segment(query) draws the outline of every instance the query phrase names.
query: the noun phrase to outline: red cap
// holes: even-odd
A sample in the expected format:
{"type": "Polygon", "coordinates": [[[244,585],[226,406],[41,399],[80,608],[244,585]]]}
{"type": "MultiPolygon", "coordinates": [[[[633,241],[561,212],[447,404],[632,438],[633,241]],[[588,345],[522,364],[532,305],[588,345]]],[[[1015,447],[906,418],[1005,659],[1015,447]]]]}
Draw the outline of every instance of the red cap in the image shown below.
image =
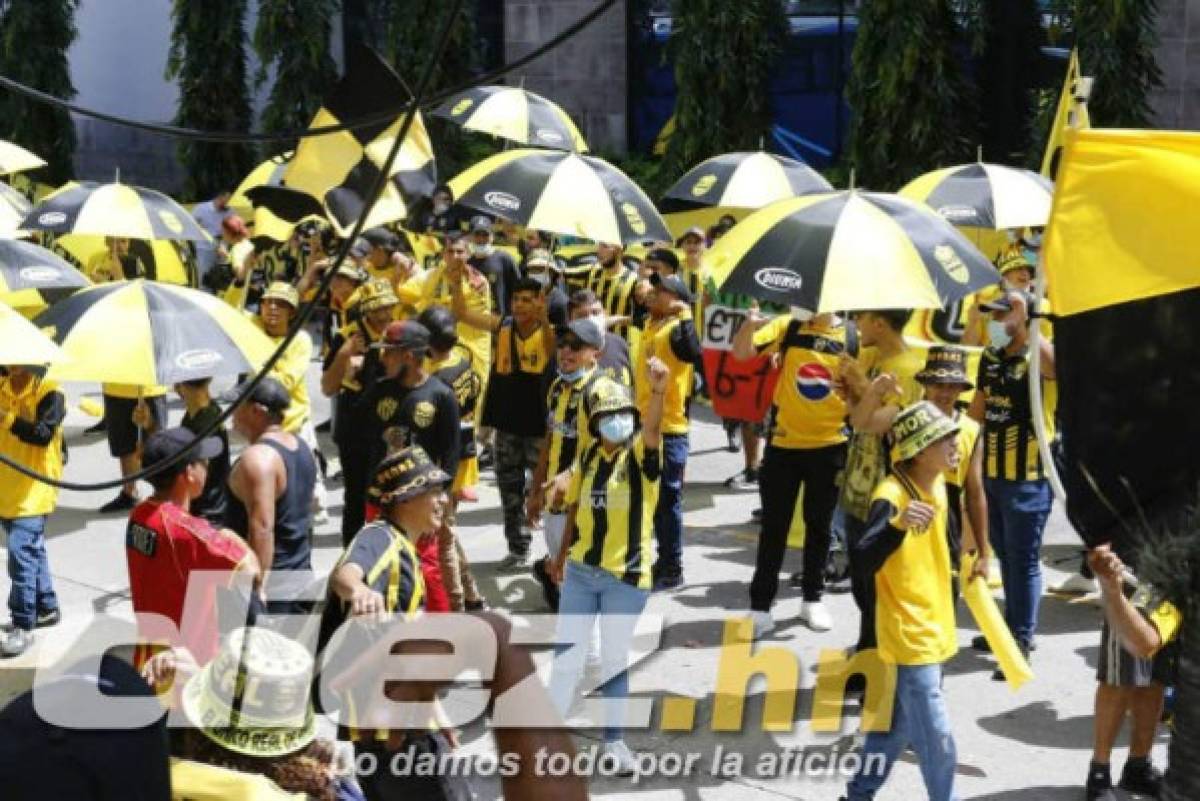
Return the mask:
{"type": "Polygon", "coordinates": [[[224,231],[233,236],[239,236],[243,237],[248,235],[248,230],[244,221],[239,215],[231,214],[223,219],[222,223],[222,227],[224,231]]]}

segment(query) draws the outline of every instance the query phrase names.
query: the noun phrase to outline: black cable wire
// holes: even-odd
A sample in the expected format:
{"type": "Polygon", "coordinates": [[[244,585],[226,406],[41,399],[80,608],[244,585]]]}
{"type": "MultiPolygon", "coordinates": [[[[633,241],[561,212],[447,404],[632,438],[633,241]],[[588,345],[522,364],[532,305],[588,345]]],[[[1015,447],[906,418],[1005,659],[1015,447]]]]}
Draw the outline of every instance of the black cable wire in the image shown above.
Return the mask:
{"type": "MultiPolygon", "coordinates": [[[[376,126],[389,123],[412,107],[412,102],[400,108],[359,119],[332,125],[272,133],[209,131],[134,120],[81,106],[54,96],[4,76],[0,76],[0,86],[30,99],[84,116],[117,125],[186,140],[231,143],[251,143],[293,141],[327,134],[376,126]]],[[[454,95],[478,86],[490,83],[534,61],[576,35],[613,6],[618,0],[601,0],[597,7],[540,47],[525,56],[455,87],[432,96],[422,107],[427,111],[433,109],[454,95]]]]}
{"type": "Polygon", "coordinates": [[[366,198],[365,206],[352,231],[342,242],[334,262],[327,268],[312,303],[303,306],[286,335],[273,354],[251,380],[242,385],[242,390],[235,402],[231,404],[181,451],[170,458],[146,467],[131,475],[109,481],[90,484],[63,481],[42,475],[0,453],[0,462],[28,477],[61,489],[81,491],[96,491],[113,488],[157,473],[181,461],[205,438],[215,433],[254,390],[281,357],[300,330],[305,326],[320,299],[327,294],[332,281],[348,254],[351,246],[364,229],[366,220],[390,178],[391,169],[416,118],[415,112],[431,82],[436,64],[449,41],[451,31],[461,9],[463,0],[454,0],[454,5],[440,33],[438,43],[424,67],[415,94],[388,155],[366,198]]]}

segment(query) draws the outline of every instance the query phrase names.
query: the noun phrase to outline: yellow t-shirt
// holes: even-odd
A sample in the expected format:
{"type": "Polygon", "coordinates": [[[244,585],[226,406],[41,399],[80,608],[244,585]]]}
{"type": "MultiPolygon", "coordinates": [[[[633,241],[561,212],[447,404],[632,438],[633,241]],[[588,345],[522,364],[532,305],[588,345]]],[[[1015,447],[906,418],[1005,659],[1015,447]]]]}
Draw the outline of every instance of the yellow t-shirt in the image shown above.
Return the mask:
{"type": "Polygon", "coordinates": [[[189,760],[172,758],[170,768],[172,792],[171,797],[173,801],[305,801],[304,793],[287,793],[265,776],[238,771],[189,760]]]}
{"type": "Polygon", "coordinates": [[[84,274],[95,284],[112,282],[124,279],[124,272],[120,263],[106,250],[94,254],[89,258],[84,268],[84,274]]]}
{"type": "MultiPolygon", "coordinates": [[[[844,475],[841,502],[846,512],[858,520],[866,520],[872,494],[891,466],[892,456],[885,446],[885,438],[880,435],[857,432],[851,438],[844,475]]],[[[925,352],[921,349],[909,347],[889,357],[883,358],[875,347],[868,347],[860,353],[859,362],[868,380],[885,373],[895,376],[900,387],[900,395],[884,398],[883,403],[903,409],[922,399],[923,389],[914,376],[924,368],[925,352]]]]}
{"type": "Polygon", "coordinates": [[[793,449],[808,449],[832,446],[846,441],[846,404],[833,390],[833,382],[838,373],[839,356],[845,352],[845,327],[840,325],[820,329],[810,324],[791,326],[792,320],[787,315],[776,318],[754,334],[753,343],[758,353],[764,355],[783,352],[780,378],[776,386],[773,401],[771,443],[774,447],[793,449]]]}
{"type": "MultiPolygon", "coordinates": [[[[26,476],[0,462],[0,518],[18,518],[49,514],[56,506],[57,488],[26,476]]],[[[62,429],[60,424],[47,445],[37,445],[24,441],[15,434],[11,425],[0,425],[0,452],[9,458],[39,473],[56,479],[61,478],[63,471],[62,429]]],[[[50,380],[33,378],[21,392],[14,391],[11,377],[2,377],[0,381],[0,407],[14,414],[17,419],[31,424],[38,418],[37,408],[46,396],[59,391],[58,385],[50,380]]]]}
{"type": "MultiPolygon", "coordinates": [[[[313,343],[307,331],[300,330],[271,370],[270,375],[278,380],[288,391],[291,402],[284,416],[282,427],[289,433],[298,434],[311,415],[310,400],[306,380],[307,370],[313,355],[313,343]]],[[[284,337],[269,337],[277,347],[284,337]]],[[[261,318],[255,318],[256,325],[262,328],[261,318]]]]}
{"type": "Polygon", "coordinates": [[[942,663],[958,652],[953,598],[951,590],[951,566],[947,535],[948,505],[943,477],[938,476],[931,494],[927,495],[898,475],[890,475],[882,481],[873,494],[867,536],[871,535],[877,525],[885,525],[890,530],[882,536],[901,536],[900,541],[875,574],[876,600],[876,629],[879,653],[884,660],[900,665],[924,665],[942,663]],[[899,516],[913,499],[932,504],[937,509],[933,521],[925,530],[900,530],[899,516]]]}
{"type": "Polygon", "coordinates": [[[948,485],[964,489],[966,479],[970,469],[971,456],[978,442],[980,433],[979,423],[961,412],[956,416],[956,421],[959,425],[956,441],[959,457],[959,463],[956,469],[946,471],[945,478],[948,485]]]}
{"type": "Polygon", "coordinates": [[[669,375],[664,401],[662,423],[662,434],[687,434],[689,429],[688,402],[693,387],[694,367],[692,363],[680,360],[675,354],[671,344],[672,333],[686,317],[678,316],[659,320],[648,320],[641,337],[635,364],[635,404],[643,418],[647,411],[651,397],[649,374],[649,359],[656,356],[668,367],[669,375]]]}
{"type": "Polygon", "coordinates": [[[649,589],[651,584],[653,518],[658,499],[661,464],[659,451],[647,451],[639,435],[630,447],[623,447],[608,456],[599,442],[593,443],[580,459],[580,469],[574,473],[567,499],[569,504],[579,504],[575,516],[576,534],[569,553],[571,560],[603,569],[625,582],[641,589],[649,589]]]}

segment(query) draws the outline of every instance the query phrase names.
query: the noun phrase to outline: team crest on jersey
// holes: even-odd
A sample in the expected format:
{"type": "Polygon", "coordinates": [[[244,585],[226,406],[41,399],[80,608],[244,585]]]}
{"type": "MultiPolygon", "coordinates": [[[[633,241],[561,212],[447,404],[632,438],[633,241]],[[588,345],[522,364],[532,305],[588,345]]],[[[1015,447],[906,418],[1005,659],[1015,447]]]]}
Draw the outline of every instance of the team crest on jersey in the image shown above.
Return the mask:
{"type": "Polygon", "coordinates": [[[436,413],[434,405],[427,401],[420,401],[415,406],[413,413],[413,422],[419,428],[427,428],[433,423],[436,413]]]}
{"type": "Polygon", "coordinates": [[[399,404],[397,400],[389,397],[390,398],[384,398],[377,403],[376,409],[376,413],[379,418],[384,421],[388,421],[393,418],[399,408],[399,404]]]}

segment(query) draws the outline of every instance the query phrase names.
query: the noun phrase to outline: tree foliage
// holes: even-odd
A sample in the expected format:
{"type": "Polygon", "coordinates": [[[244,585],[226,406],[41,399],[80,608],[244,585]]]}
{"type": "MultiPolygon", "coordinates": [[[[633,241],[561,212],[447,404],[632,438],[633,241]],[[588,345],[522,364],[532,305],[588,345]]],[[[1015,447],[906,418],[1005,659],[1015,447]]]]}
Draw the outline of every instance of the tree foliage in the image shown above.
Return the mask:
{"type": "MultiPolygon", "coordinates": [[[[76,93],[70,78],[67,50],[78,34],[73,19],[79,0],[7,0],[3,5],[3,15],[0,19],[0,74],[63,99],[72,99],[76,93]]],[[[42,179],[57,185],[74,176],[75,128],[68,112],[9,92],[0,92],[0,129],[3,137],[32,150],[49,163],[39,174],[42,179]]]]}
{"type": "Polygon", "coordinates": [[[985,0],[982,10],[982,46],[977,74],[977,95],[980,112],[979,143],[982,147],[984,159],[991,162],[1020,164],[1031,146],[1031,118],[1033,114],[1042,34],[1037,0],[985,0]]]}
{"type": "Polygon", "coordinates": [[[779,0],[673,0],[674,31],[668,48],[674,62],[677,91],[675,126],[662,167],[665,178],[673,180],[703,160],[725,152],[758,149],[769,133],[772,121],[769,82],[779,58],[788,23],[779,0]]]}
{"type": "MultiPolygon", "coordinates": [[[[266,82],[269,71],[273,71],[274,79],[267,103],[261,116],[261,128],[268,132],[302,129],[307,126],[321,105],[325,92],[337,77],[337,69],[330,52],[333,19],[340,7],[340,0],[258,0],[258,18],[252,44],[261,64],[254,82],[260,87],[266,82]]],[[[268,157],[287,147],[279,143],[270,143],[271,153],[262,154],[268,157]]]]}
{"type": "Polygon", "coordinates": [[[853,111],[849,150],[860,184],[882,190],[894,190],[922,172],[969,159],[974,134],[970,121],[974,119],[969,85],[964,76],[962,56],[955,50],[958,31],[949,0],[870,0],[861,9],[847,98],[853,111]]]}
{"type": "MultiPolygon", "coordinates": [[[[252,112],[248,87],[245,20],[248,0],[227,0],[215,6],[208,0],[173,0],[172,11],[174,21],[165,77],[178,81],[179,99],[175,121],[177,125],[202,129],[247,131],[251,128],[252,112]]],[[[254,165],[255,153],[250,145],[189,141],[181,141],[177,152],[187,174],[184,196],[190,199],[206,198],[223,189],[233,189],[254,165]]]]}
{"type": "Polygon", "coordinates": [[[1153,127],[1153,113],[1149,100],[1150,92],[1163,85],[1162,73],[1155,58],[1157,39],[1155,24],[1158,11],[1158,0],[1077,0],[1075,7],[1075,28],[1083,74],[1096,78],[1089,106],[1092,124],[1098,127],[1153,127]]]}
{"type": "MultiPolygon", "coordinates": [[[[415,86],[452,8],[452,4],[443,0],[412,1],[403,3],[392,0],[368,0],[366,7],[367,27],[371,38],[366,43],[376,48],[393,67],[412,92],[415,86]]],[[[430,93],[452,88],[467,81],[479,71],[482,46],[477,37],[476,0],[467,0],[451,30],[448,46],[435,64],[430,87],[430,93]]],[[[435,144],[440,176],[450,176],[469,166],[470,155],[480,148],[470,142],[471,136],[449,121],[427,117],[426,123],[435,144]]]]}

